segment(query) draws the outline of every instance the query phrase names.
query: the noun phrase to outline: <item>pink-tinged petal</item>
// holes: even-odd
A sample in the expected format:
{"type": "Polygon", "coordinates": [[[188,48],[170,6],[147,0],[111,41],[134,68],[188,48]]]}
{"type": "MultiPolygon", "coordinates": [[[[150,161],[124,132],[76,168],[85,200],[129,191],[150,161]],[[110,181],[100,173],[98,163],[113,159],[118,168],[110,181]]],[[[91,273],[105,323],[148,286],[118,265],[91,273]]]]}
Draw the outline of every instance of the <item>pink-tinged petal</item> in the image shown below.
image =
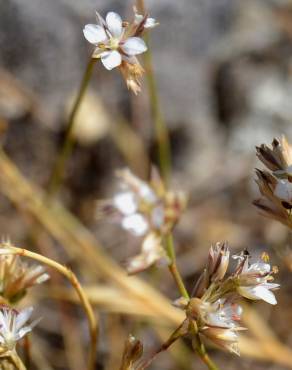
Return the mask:
{"type": "Polygon", "coordinates": [[[138,214],[134,214],[123,218],[122,223],[122,227],[137,236],[144,236],[148,229],[148,224],[146,220],[142,215],[138,214]]]}
{"type": "Polygon", "coordinates": [[[99,43],[107,40],[107,36],[102,26],[92,24],[88,24],[84,27],[83,32],[84,36],[88,42],[89,42],[96,45],[97,44],[99,43]]]}
{"type": "Polygon", "coordinates": [[[141,38],[137,37],[131,37],[127,39],[122,46],[123,51],[127,54],[127,55],[132,56],[140,54],[146,51],[147,49],[147,47],[145,43],[141,38]]]}
{"type": "Polygon", "coordinates": [[[113,37],[120,37],[122,33],[123,28],[122,25],[122,20],[120,16],[117,13],[113,12],[108,12],[106,18],[106,23],[108,28],[110,32],[113,37]]]}
{"type": "Polygon", "coordinates": [[[117,51],[111,51],[109,52],[105,52],[101,54],[101,60],[104,66],[107,70],[111,70],[116,67],[118,67],[121,63],[122,59],[120,53],[117,51]]]}

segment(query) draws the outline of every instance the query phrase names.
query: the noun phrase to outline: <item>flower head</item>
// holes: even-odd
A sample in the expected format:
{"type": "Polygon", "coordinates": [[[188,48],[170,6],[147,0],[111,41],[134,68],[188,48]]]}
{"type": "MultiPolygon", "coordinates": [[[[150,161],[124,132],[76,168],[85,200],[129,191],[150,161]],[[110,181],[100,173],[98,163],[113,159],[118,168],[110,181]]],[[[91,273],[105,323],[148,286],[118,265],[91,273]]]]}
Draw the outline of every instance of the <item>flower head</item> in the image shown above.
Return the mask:
{"type": "Polygon", "coordinates": [[[139,62],[136,56],[145,52],[147,47],[141,36],[145,29],[149,29],[154,27],[158,24],[154,19],[147,16],[143,16],[136,13],[134,21],[131,23],[122,21],[121,17],[116,12],[108,12],[104,20],[97,12],[97,19],[99,24],[86,24],[83,30],[85,39],[96,47],[92,56],[94,58],[99,58],[106,69],[109,70],[119,67],[128,87],[136,94],[140,91],[140,78],[144,71],[139,62]]]}
{"type": "MultiPolygon", "coordinates": [[[[49,276],[44,267],[40,265],[32,265],[30,266],[21,260],[19,256],[9,254],[5,255],[0,254],[0,296],[12,303],[14,303],[20,299],[24,296],[28,288],[42,283],[48,280],[49,276]]],[[[1,242],[1,248],[6,248],[11,245],[9,241],[1,242]]]]}
{"type": "Polygon", "coordinates": [[[221,298],[213,303],[210,302],[203,299],[195,298],[191,298],[186,308],[187,321],[191,322],[195,319],[199,332],[217,345],[239,355],[238,338],[238,331],[245,329],[238,325],[240,320],[241,320],[242,308],[233,300],[234,296],[228,299],[226,298],[221,298]]]}
{"type": "Polygon", "coordinates": [[[30,318],[34,307],[29,307],[20,311],[17,311],[7,306],[2,306],[0,309],[0,355],[7,355],[7,352],[13,351],[18,341],[31,331],[35,325],[40,321],[36,320],[30,324],[26,324],[30,318]]]}
{"type": "Polygon", "coordinates": [[[167,260],[166,254],[162,246],[162,237],[166,235],[173,229],[179,218],[185,206],[186,200],[184,194],[167,191],[166,190],[160,178],[153,168],[150,182],[148,183],[135,176],[129,169],[125,169],[118,172],[117,175],[121,181],[120,186],[121,190],[110,200],[103,202],[99,208],[101,215],[109,215],[114,222],[119,223],[122,227],[134,236],[143,237],[142,248],[142,253],[132,259],[127,267],[130,273],[141,271],[159,261],[167,260]]]}
{"type": "Polygon", "coordinates": [[[261,260],[251,264],[249,261],[250,256],[247,251],[243,251],[240,255],[233,257],[238,261],[233,272],[227,275],[227,267],[229,263],[229,257],[230,253],[227,243],[218,243],[210,248],[208,260],[205,270],[198,280],[191,298],[180,298],[175,301],[175,305],[185,311],[186,317],[182,325],[181,336],[199,334],[206,337],[217,345],[229,351],[239,355],[239,350],[238,341],[239,337],[238,332],[246,329],[240,325],[242,311],[242,307],[237,303],[241,296],[253,300],[261,299],[271,304],[276,304],[276,300],[272,291],[280,286],[271,282],[273,279],[272,274],[277,270],[269,265],[267,253],[263,255],[261,260]]]}
{"type": "Polygon", "coordinates": [[[143,353],[143,346],[141,342],[133,336],[131,335],[130,334],[125,343],[125,345],[123,354],[122,363],[120,369],[121,370],[134,370],[135,364],[141,357],[143,353]]]}

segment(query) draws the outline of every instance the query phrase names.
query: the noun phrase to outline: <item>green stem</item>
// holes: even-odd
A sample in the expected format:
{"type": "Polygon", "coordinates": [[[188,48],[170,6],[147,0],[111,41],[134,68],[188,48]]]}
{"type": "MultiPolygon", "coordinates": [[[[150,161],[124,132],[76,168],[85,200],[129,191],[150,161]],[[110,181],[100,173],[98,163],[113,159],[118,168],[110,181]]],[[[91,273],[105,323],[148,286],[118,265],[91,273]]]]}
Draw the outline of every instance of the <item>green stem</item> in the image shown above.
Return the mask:
{"type": "Polygon", "coordinates": [[[73,131],[75,120],[86,91],[90,81],[94,65],[95,65],[96,59],[90,58],[81,83],[80,88],[69,117],[65,137],[64,143],[55,163],[50,180],[49,179],[48,192],[49,196],[51,197],[58,192],[63,180],[66,163],[70,156],[72,152],[74,144],[74,140],[73,131]]]}
{"type": "Polygon", "coordinates": [[[166,249],[170,262],[168,266],[169,270],[171,273],[177,285],[181,295],[186,298],[189,299],[190,297],[186,289],[182,278],[177,266],[176,262],[176,258],[173,240],[173,237],[170,233],[166,238],[166,249]]]}
{"type": "MultiPolygon", "coordinates": [[[[168,129],[161,111],[157,86],[153,68],[151,49],[148,46],[148,50],[144,57],[146,72],[146,76],[148,84],[150,102],[155,126],[155,131],[159,154],[159,161],[161,173],[165,183],[167,186],[171,172],[171,149],[168,129]]],[[[180,293],[183,297],[189,299],[189,295],[177,266],[176,259],[176,255],[172,236],[171,233],[166,238],[166,249],[170,262],[168,267],[176,283],[180,293]]],[[[209,357],[199,335],[197,325],[198,324],[194,323],[195,328],[194,337],[195,335],[196,344],[195,349],[198,355],[210,370],[219,370],[209,357]]],[[[146,14],[144,0],[137,0],[137,7],[140,14],[146,14]]],[[[149,38],[146,34],[145,41],[149,46],[149,38]]],[[[172,343],[173,336],[171,336],[170,343],[172,343]]],[[[162,347],[163,351],[166,347],[162,347]]]]}
{"type": "Polygon", "coordinates": [[[192,321],[190,330],[193,334],[194,338],[193,342],[193,346],[196,352],[201,359],[203,363],[207,366],[209,370],[219,370],[215,363],[213,362],[209,356],[203,343],[198,332],[198,328],[196,322],[192,321]]]}
{"type": "MultiPolygon", "coordinates": [[[[151,108],[154,121],[155,132],[158,148],[159,164],[162,176],[166,184],[168,183],[170,177],[171,171],[171,152],[169,134],[160,106],[160,102],[158,94],[157,85],[154,73],[152,60],[152,56],[149,46],[148,50],[144,58],[145,62],[146,76],[148,84],[149,95],[151,108]]],[[[149,38],[146,34],[145,39],[146,43],[149,45],[149,38]]]]}

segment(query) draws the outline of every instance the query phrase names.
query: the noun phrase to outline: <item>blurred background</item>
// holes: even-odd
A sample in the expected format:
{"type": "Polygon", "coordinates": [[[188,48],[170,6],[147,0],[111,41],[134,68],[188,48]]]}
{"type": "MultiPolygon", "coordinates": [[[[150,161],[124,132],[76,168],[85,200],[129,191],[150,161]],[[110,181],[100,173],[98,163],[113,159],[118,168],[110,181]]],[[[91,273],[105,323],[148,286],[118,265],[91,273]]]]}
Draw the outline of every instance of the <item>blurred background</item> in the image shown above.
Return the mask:
{"type": "MultiPolygon", "coordinates": [[[[254,167],[263,167],[256,159],[254,146],[272,142],[273,137],[285,134],[292,142],[292,0],[145,0],[149,13],[160,22],[160,26],[152,31],[150,43],[162,110],[170,132],[173,166],[172,187],[189,193],[189,206],[175,232],[178,263],[190,291],[205,263],[209,246],[217,241],[228,240],[234,254],[245,247],[256,257],[266,250],[280,270],[277,278],[283,287],[277,294],[279,304],[275,307],[260,303],[249,305],[248,313],[257,315],[247,335],[254,340],[254,352],[239,358],[211,348],[210,354],[222,369],[259,369],[282,370],[292,368],[291,303],[292,280],[288,230],[279,224],[260,217],[251,201],[258,196],[254,180],[254,167]]],[[[104,15],[112,9],[127,19],[131,19],[133,2],[114,0],[77,1],[63,0],[1,0],[0,8],[0,139],[5,151],[27,180],[45,189],[57,154],[62,145],[68,114],[92,50],[81,33],[85,23],[95,23],[95,9],[104,15]]],[[[145,179],[148,158],[157,163],[155,138],[146,80],[138,97],[128,92],[118,71],[108,72],[97,62],[89,90],[78,116],[75,133],[77,143],[68,165],[63,187],[58,199],[101,242],[103,250],[122,267],[126,259],[139,251],[139,243],[117,227],[96,219],[96,201],[111,196],[117,187],[114,173],[116,169],[127,166],[145,179]]],[[[0,234],[9,235],[15,244],[39,251],[72,267],[90,291],[101,320],[101,336],[97,357],[97,369],[118,369],[125,339],[130,332],[144,341],[146,351],[154,347],[167,337],[167,327],[157,331],[148,319],[116,308],[119,301],[107,298],[108,277],[86,264],[88,255],[81,256],[71,248],[71,238],[65,247],[53,232],[38,225],[44,223],[31,202],[22,193],[22,184],[5,179],[4,164],[0,164],[0,234]]],[[[66,296],[69,286],[52,273],[52,282],[46,287],[41,287],[27,298],[37,306],[36,313],[44,318],[31,338],[36,344],[31,367],[43,370],[85,370],[83,348],[87,348],[86,322],[80,308],[68,298],[63,301],[52,299],[66,296]],[[58,286],[64,286],[66,291],[58,291],[58,286]]],[[[172,351],[158,356],[151,369],[204,369],[186,341],[175,345],[172,351]]],[[[141,277],[171,299],[179,298],[166,269],[153,269],[141,277]]]]}

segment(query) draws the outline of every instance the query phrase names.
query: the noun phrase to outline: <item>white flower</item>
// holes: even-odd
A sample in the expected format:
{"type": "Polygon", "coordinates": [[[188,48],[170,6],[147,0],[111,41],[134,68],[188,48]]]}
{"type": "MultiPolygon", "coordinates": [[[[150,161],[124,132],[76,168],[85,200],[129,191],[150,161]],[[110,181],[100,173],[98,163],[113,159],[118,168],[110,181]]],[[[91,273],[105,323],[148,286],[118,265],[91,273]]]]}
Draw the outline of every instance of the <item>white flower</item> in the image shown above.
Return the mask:
{"type": "Polygon", "coordinates": [[[274,192],[274,196],[278,197],[280,199],[289,203],[292,201],[292,184],[290,181],[286,180],[279,180],[275,188],[274,192]]]}
{"type": "MultiPolygon", "coordinates": [[[[105,20],[98,14],[99,25],[91,24],[86,25],[83,30],[84,36],[87,40],[87,41],[96,46],[93,57],[100,58],[105,68],[110,70],[121,65],[122,60],[130,61],[135,56],[145,52],[147,49],[145,42],[140,37],[132,36],[133,37],[126,36],[125,28],[121,18],[116,12],[108,12],[105,20]]],[[[132,60],[135,64],[135,59],[132,60]]]]}
{"type": "Polygon", "coordinates": [[[34,307],[29,307],[20,311],[19,312],[7,306],[3,306],[0,310],[0,349],[2,354],[8,351],[12,351],[15,347],[17,342],[33,329],[33,328],[40,320],[35,320],[32,324],[26,325],[27,322],[31,316],[34,307]]]}
{"type": "Polygon", "coordinates": [[[264,262],[260,261],[249,265],[248,257],[244,258],[243,256],[244,260],[240,261],[241,266],[238,275],[239,280],[237,289],[238,293],[247,298],[253,300],[262,300],[273,305],[277,304],[276,298],[271,290],[277,289],[281,285],[277,284],[268,282],[273,279],[271,275],[272,273],[271,267],[269,263],[264,262]]]}
{"type": "Polygon", "coordinates": [[[112,205],[120,214],[120,222],[123,228],[136,236],[145,236],[150,229],[151,228],[158,229],[162,226],[164,219],[164,208],[156,205],[159,201],[159,200],[154,190],[148,184],[137,177],[127,169],[119,171],[118,175],[122,180],[121,185],[122,191],[117,194],[113,197],[112,205]]]}

